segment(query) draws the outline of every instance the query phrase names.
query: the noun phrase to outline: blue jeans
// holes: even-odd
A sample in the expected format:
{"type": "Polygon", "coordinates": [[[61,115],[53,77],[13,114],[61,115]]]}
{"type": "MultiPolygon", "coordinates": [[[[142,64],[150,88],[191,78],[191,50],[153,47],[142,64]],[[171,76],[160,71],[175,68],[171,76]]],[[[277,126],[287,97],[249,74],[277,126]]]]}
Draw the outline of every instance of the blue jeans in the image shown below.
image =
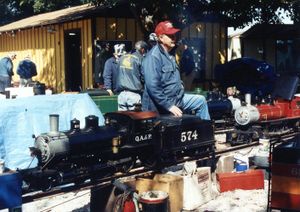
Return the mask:
{"type": "Polygon", "coordinates": [[[209,115],[207,103],[205,97],[201,95],[189,94],[184,94],[183,101],[183,108],[184,112],[190,113],[194,111],[196,116],[200,117],[201,119],[210,120],[210,115],[209,115]]]}
{"type": "Polygon", "coordinates": [[[140,94],[129,91],[122,91],[118,96],[118,110],[121,111],[125,111],[134,110],[135,108],[135,104],[141,104],[141,96],[140,94]]]}
{"type": "Polygon", "coordinates": [[[4,92],[5,90],[5,88],[10,87],[11,87],[11,77],[9,76],[0,76],[0,92],[4,92]]]}

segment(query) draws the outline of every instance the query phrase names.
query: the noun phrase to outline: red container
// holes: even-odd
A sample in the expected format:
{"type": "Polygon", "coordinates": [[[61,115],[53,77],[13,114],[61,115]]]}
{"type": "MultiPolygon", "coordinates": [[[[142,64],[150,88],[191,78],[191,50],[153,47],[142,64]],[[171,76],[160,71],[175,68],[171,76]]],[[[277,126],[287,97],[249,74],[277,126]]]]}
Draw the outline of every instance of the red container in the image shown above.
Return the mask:
{"type": "Polygon", "coordinates": [[[218,173],[217,175],[217,179],[219,183],[220,192],[233,191],[231,190],[242,189],[247,190],[260,189],[264,189],[264,174],[263,170],[249,170],[244,172],[238,173],[218,173]]]}

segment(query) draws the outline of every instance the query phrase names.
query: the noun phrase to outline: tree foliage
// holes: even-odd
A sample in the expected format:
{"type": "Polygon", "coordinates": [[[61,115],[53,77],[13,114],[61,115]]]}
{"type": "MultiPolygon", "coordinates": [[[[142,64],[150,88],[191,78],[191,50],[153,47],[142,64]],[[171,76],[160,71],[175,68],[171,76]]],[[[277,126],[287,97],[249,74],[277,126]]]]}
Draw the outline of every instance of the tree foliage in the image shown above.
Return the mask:
{"type": "Polygon", "coordinates": [[[31,16],[37,14],[41,13],[48,12],[73,6],[84,4],[91,1],[81,0],[0,0],[0,8],[2,12],[1,14],[0,12],[0,25],[6,24],[10,22],[14,21],[31,16]]]}
{"type": "Polygon", "coordinates": [[[260,23],[280,23],[280,18],[283,14],[286,11],[290,12],[290,16],[295,20],[299,20],[300,15],[300,0],[23,0],[19,1],[13,0],[0,0],[0,9],[5,12],[0,14],[0,20],[2,20],[2,24],[39,13],[51,11],[81,4],[90,3],[100,6],[104,5],[107,6],[112,7],[120,3],[129,3],[131,7],[131,11],[135,14],[137,18],[145,27],[146,31],[151,31],[156,22],[165,19],[170,19],[181,25],[185,25],[195,20],[212,19],[224,20],[229,26],[238,27],[243,27],[254,21],[260,23]],[[277,12],[280,8],[282,12],[277,12]]]}

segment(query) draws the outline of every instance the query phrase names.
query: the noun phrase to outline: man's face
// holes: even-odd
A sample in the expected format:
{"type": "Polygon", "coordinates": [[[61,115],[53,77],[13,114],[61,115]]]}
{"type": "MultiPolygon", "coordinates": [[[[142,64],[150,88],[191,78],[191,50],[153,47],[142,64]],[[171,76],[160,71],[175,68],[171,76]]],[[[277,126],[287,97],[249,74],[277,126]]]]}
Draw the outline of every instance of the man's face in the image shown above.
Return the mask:
{"type": "Polygon", "coordinates": [[[144,55],[146,53],[146,49],[145,48],[141,48],[140,51],[141,55],[144,55]]]}
{"type": "Polygon", "coordinates": [[[176,43],[176,35],[174,35],[176,34],[170,35],[162,34],[164,35],[160,35],[159,38],[162,44],[169,49],[171,49],[175,47],[176,43]]]}

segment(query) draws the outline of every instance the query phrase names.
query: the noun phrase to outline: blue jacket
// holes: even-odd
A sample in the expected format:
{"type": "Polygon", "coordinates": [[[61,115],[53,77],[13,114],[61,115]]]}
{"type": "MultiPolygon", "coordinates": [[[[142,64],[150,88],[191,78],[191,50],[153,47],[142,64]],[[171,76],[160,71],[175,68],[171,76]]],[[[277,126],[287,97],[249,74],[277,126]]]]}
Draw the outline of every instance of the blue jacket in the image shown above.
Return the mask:
{"type": "Polygon", "coordinates": [[[175,61],[175,58],[165,51],[159,43],[158,45],[154,46],[143,61],[142,66],[142,73],[144,74],[145,84],[145,89],[143,95],[142,104],[143,110],[148,111],[157,111],[160,113],[169,113],[169,109],[174,105],[182,109],[182,101],[184,94],[184,88],[181,81],[180,76],[179,69],[175,61]]]}
{"type": "Polygon", "coordinates": [[[21,60],[17,68],[17,74],[21,77],[19,78],[27,79],[32,78],[32,77],[37,75],[37,72],[35,63],[28,59],[21,60]]]}
{"type": "Polygon", "coordinates": [[[14,75],[13,70],[13,65],[12,61],[9,57],[5,57],[0,60],[0,76],[9,77],[13,76],[14,75]]]}
{"type": "Polygon", "coordinates": [[[117,91],[120,92],[124,90],[126,90],[138,93],[142,93],[143,89],[143,80],[141,74],[141,64],[143,57],[137,50],[136,52],[135,52],[131,54],[127,54],[121,57],[119,63],[119,67],[117,79],[117,91]]]}
{"type": "Polygon", "coordinates": [[[104,88],[106,89],[110,89],[115,92],[116,88],[117,79],[118,67],[118,62],[114,56],[110,58],[105,62],[103,74],[104,84],[104,88]]]}

